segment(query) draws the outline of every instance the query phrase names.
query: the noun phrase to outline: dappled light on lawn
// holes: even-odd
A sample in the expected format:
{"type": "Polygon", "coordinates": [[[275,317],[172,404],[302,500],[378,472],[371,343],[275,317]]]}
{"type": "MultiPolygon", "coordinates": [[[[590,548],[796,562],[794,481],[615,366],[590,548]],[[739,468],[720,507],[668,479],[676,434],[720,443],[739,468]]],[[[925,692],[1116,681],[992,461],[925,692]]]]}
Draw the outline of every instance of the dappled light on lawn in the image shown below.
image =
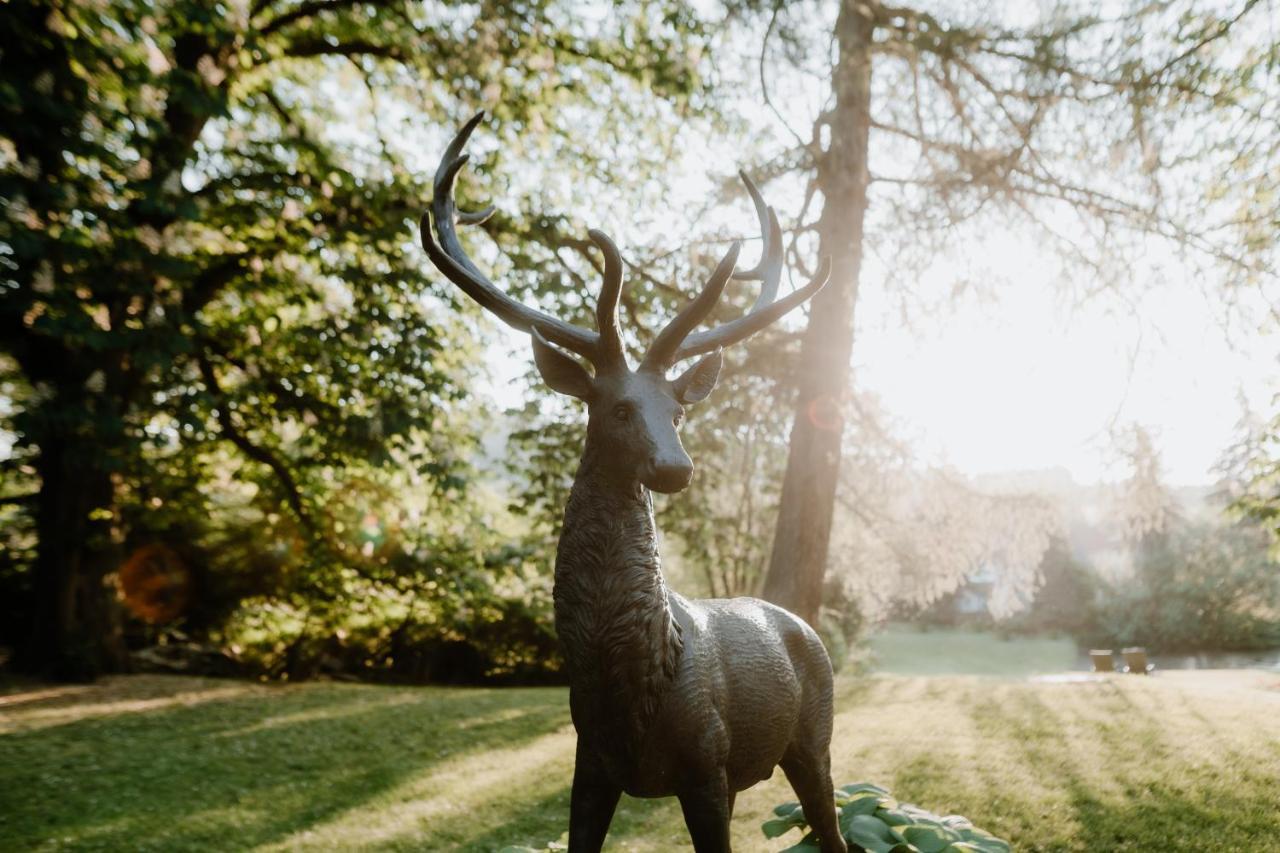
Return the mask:
{"type": "MultiPolygon", "coordinates": [[[[414,777],[380,797],[377,806],[354,808],[333,819],[307,828],[265,849],[271,850],[357,848],[372,845],[412,844],[427,838],[444,850],[466,842],[485,827],[476,817],[503,801],[510,802],[512,793],[536,790],[549,780],[562,784],[571,775],[574,746],[573,727],[566,725],[552,733],[507,748],[499,747],[446,759],[426,773],[414,777]]],[[[509,719],[520,714],[506,714],[509,719]]],[[[463,720],[458,727],[467,727],[463,720]]]]}
{"type": "MultiPolygon", "coordinates": [[[[566,826],[574,744],[563,688],[507,689],[395,688],[317,683],[279,687],[180,677],[124,677],[83,689],[16,688],[0,698],[0,834],[9,848],[54,838],[65,849],[219,849],[232,837],[239,848],[264,850],[372,849],[490,851],[512,844],[539,846],[560,837],[566,826]]],[[[1274,791],[1280,790],[1280,676],[1257,671],[1164,672],[1148,678],[1118,675],[1086,683],[1047,683],[1015,677],[881,675],[839,678],[832,757],[837,784],[866,779],[890,789],[897,798],[941,814],[960,813],[1022,850],[1199,850],[1205,828],[1212,827],[1216,850],[1253,850],[1280,834],[1274,791]]],[[[675,801],[623,798],[610,835],[609,849],[656,852],[687,848],[687,835],[675,801]]],[[[736,851],[776,851],[799,837],[766,841],[759,828],[777,803],[794,798],[781,773],[738,796],[732,831],[736,851]]]]}
{"type": "Polygon", "coordinates": [[[180,686],[161,676],[107,677],[92,686],[40,689],[0,697],[0,733],[30,731],[124,715],[134,715],[174,708],[192,708],[206,702],[269,694],[270,689],[248,683],[186,678],[180,686]]]}

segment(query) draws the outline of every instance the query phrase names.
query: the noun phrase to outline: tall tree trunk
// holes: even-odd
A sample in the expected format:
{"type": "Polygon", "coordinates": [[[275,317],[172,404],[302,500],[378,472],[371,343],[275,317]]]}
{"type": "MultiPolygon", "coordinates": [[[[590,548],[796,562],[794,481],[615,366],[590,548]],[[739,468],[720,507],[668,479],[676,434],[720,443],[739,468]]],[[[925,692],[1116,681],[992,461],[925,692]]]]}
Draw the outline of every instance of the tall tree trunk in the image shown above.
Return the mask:
{"type": "Polygon", "coordinates": [[[864,217],[867,202],[871,53],[874,25],[865,0],[843,0],[834,31],[839,52],[833,74],[835,105],[828,117],[829,144],[818,165],[818,184],[825,200],[818,226],[821,254],[831,258],[833,278],[813,300],[809,323],[802,340],[798,399],[771,558],[763,592],[764,598],[787,608],[816,626],[827,562],[840,459],[844,412],[849,393],[855,305],[861,264],[864,217]]]}
{"type": "Polygon", "coordinates": [[[114,487],[104,459],[109,458],[106,449],[72,431],[56,429],[41,443],[37,468],[41,483],[35,510],[38,548],[34,569],[31,628],[24,646],[18,649],[16,662],[20,669],[63,680],[90,680],[102,674],[127,668],[119,607],[114,590],[107,585],[117,554],[111,534],[114,487]]]}

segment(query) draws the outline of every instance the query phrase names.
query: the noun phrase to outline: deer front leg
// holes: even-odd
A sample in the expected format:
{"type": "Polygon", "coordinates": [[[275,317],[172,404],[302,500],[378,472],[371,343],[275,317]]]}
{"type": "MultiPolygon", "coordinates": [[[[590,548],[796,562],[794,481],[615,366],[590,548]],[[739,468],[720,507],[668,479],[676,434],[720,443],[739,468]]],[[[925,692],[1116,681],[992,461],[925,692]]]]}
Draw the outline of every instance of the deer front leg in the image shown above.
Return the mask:
{"type": "Polygon", "coordinates": [[[678,794],[686,824],[696,853],[731,853],[730,833],[731,805],[732,796],[729,791],[724,771],[721,767],[707,781],[696,787],[683,791],[678,794]]]}
{"type": "Polygon", "coordinates": [[[579,736],[577,745],[574,774],[571,792],[569,846],[570,853],[598,853],[601,849],[621,794],[621,788],[609,779],[597,757],[584,747],[583,738],[579,736]]]}

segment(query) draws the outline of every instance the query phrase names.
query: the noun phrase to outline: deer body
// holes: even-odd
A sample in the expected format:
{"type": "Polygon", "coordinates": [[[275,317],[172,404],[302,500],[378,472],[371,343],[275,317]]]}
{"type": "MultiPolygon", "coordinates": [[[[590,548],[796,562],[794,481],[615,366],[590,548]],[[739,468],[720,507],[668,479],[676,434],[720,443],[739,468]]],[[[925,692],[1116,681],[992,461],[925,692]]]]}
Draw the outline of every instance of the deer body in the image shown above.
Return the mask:
{"type": "Polygon", "coordinates": [[[604,255],[604,284],[596,307],[597,332],[588,331],[516,302],[485,278],[461,248],[454,221],[477,222],[489,214],[457,212],[452,199],[453,182],[466,159],[461,150],[482,115],[475,116],[454,139],[437,169],[432,209],[423,219],[422,243],[433,263],[475,301],[513,327],[530,332],[538,372],[552,389],[584,401],[588,409],[587,443],[567,506],[557,553],[554,591],[556,624],[569,673],[571,714],[578,736],[570,814],[570,851],[600,851],[620,795],[679,798],[695,850],[722,853],[730,850],[730,824],[735,794],[783,768],[825,853],[847,853],[836,819],[828,764],[832,721],[832,671],[826,652],[814,631],[794,614],[756,599],[688,600],[667,589],[661,570],[650,492],[678,493],[689,484],[694,468],[678,437],[685,407],[707,398],[723,364],[720,349],[755,333],[810,297],[827,281],[826,263],[807,286],[776,300],[782,265],[781,230],[776,217],[744,173],[762,228],[763,256],[755,269],[736,272],[737,243],[726,254],[702,291],[655,337],[636,369],[629,366],[616,319],[623,277],[621,255],[607,235],[591,230],[590,237],[604,255]],[[731,279],[761,281],[761,295],[748,315],[711,330],[694,332],[731,279]],[[700,356],[674,380],[666,375],[675,364],[700,356]],[[594,374],[552,343],[592,361],[594,374]]]}
{"type": "Polygon", "coordinates": [[[598,756],[608,783],[638,798],[678,795],[722,772],[728,792],[737,792],[768,778],[791,748],[797,757],[826,752],[832,713],[831,669],[823,645],[806,623],[781,608],[752,598],[689,600],[667,589],[662,576],[648,491],[638,483],[618,484],[593,472],[588,452],[568,503],[557,556],[555,586],[556,622],[569,667],[572,717],[579,735],[598,756]]]}

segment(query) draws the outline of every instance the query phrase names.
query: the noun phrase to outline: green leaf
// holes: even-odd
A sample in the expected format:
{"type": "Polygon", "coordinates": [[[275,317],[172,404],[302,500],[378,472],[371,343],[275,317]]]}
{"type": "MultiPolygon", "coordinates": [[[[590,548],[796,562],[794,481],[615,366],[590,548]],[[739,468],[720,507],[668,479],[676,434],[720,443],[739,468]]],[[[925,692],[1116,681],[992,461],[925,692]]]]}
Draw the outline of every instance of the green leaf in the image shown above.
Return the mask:
{"type": "Polygon", "coordinates": [[[793,812],[801,808],[801,804],[793,801],[794,802],[786,802],[777,806],[773,809],[773,813],[778,816],[783,817],[789,815],[793,812]]]}
{"type": "Polygon", "coordinates": [[[898,831],[906,841],[922,853],[941,853],[952,843],[961,839],[939,827],[925,826],[917,826],[900,827],[898,831]]]}
{"type": "Polygon", "coordinates": [[[820,853],[820,846],[816,834],[811,832],[794,845],[784,849],[779,853],[820,853]]]}
{"type": "Polygon", "coordinates": [[[847,841],[861,846],[871,853],[891,853],[902,846],[901,840],[893,835],[888,826],[873,816],[867,815],[853,815],[847,819],[842,814],[841,821],[841,829],[847,841]]]}
{"type": "Polygon", "coordinates": [[[766,838],[775,838],[794,828],[805,826],[805,822],[799,809],[784,817],[772,818],[763,823],[761,829],[766,838]]]}
{"type": "Polygon", "coordinates": [[[853,795],[864,793],[871,793],[885,797],[890,796],[889,791],[875,784],[863,782],[850,784],[841,787],[840,790],[848,794],[853,795]]]}
{"type": "Polygon", "coordinates": [[[985,831],[970,825],[956,831],[961,840],[972,843],[993,851],[1006,851],[1010,850],[1009,844],[985,831]]]}
{"type": "Polygon", "coordinates": [[[868,793],[853,797],[840,808],[841,814],[848,813],[852,815],[864,814],[869,815],[874,813],[880,806],[881,798],[873,794],[868,793]]]}
{"type": "Polygon", "coordinates": [[[891,808],[881,807],[875,812],[875,816],[890,826],[899,826],[910,825],[914,823],[913,819],[898,808],[891,808]]]}
{"type": "Polygon", "coordinates": [[[958,829],[956,833],[962,842],[970,844],[976,849],[989,853],[1008,853],[1011,849],[1008,843],[984,831],[971,827],[958,829]]]}
{"type": "Polygon", "coordinates": [[[933,826],[944,826],[943,819],[935,814],[917,806],[910,804],[902,804],[900,807],[902,812],[910,817],[915,823],[921,823],[933,826]]]}

